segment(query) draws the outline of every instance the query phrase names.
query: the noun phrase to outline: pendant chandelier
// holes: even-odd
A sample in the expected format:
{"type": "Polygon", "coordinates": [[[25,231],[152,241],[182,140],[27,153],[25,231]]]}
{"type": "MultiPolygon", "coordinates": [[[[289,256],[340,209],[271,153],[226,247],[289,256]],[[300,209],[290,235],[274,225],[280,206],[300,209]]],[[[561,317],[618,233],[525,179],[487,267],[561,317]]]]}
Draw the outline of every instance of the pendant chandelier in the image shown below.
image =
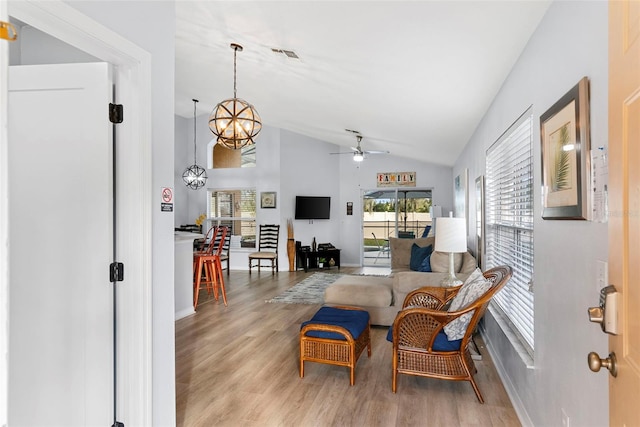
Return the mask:
{"type": "Polygon", "coordinates": [[[207,176],[205,169],[197,165],[196,158],[196,152],[197,148],[196,139],[196,105],[199,100],[193,99],[194,105],[194,164],[186,168],[182,175],[184,183],[190,188],[194,190],[197,190],[201,188],[206,184],[207,176]]]}
{"type": "Polygon", "coordinates": [[[231,47],[234,51],[234,97],[220,102],[214,109],[209,118],[209,126],[211,131],[217,138],[217,142],[223,146],[230,149],[240,149],[246,145],[255,143],[254,139],[260,131],[262,126],[261,119],[258,113],[252,105],[241,99],[237,98],[236,91],[236,56],[238,51],[242,51],[243,47],[232,42],[231,47]]]}

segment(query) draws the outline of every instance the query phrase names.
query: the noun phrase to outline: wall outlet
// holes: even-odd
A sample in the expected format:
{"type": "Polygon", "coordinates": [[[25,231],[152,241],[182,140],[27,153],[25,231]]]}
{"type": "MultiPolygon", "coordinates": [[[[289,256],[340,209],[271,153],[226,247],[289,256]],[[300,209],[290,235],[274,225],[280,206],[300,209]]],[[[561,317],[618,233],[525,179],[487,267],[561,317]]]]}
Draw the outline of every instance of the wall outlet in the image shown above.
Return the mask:
{"type": "Polygon", "coordinates": [[[570,419],[564,409],[561,409],[562,417],[562,427],[570,427],[570,419]]]}
{"type": "Polygon", "coordinates": [[[608,286],[608,263],[604,261],[596,261],[596,287],[599,292],[604,287],[608,286]]]}

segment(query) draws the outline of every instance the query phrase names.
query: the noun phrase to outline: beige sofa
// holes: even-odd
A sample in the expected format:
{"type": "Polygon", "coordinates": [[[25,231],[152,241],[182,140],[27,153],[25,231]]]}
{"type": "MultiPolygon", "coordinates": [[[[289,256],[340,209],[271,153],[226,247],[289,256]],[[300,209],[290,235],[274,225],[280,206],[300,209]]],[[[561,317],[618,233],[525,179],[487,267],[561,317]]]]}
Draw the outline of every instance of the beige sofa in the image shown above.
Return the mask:
{"type": "MultiPolygon", "coordinates": [[[[431,262],[432,272],[420,272],[410,270],[411,247],[415,243],[419,246],[424,247],[434,244],[434,237],[412,239],[390,238],[391,266],[391,275],[382,277],[372,276],[343,276],[325,290],[325,303],[331,305],[348,305],[360,307],[369,312],[372,324],[388,326],[392,324],[407,294],[411,291],[423,286],[439,286],[442,279],[448,276],[449,260],[449,255],[445,253],[434,252],[431,256],[431,262]]],[[[459,279],[464,280],[474,271],[477,265],[475,258],[467,252],[454,255],[454,268],[459,279]]]]}

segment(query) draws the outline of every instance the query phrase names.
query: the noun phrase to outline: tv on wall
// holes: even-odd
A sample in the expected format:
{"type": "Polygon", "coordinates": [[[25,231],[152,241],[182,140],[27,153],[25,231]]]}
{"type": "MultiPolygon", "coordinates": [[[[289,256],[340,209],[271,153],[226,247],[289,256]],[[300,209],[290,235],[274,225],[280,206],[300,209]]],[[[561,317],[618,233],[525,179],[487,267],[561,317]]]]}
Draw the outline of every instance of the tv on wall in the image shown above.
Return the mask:
{"type": "Polygon", "coordinates": [[[296,196],[295,213],[295,219],[299,220],[330,219],[330,197],[318,196],[296,196]]]}

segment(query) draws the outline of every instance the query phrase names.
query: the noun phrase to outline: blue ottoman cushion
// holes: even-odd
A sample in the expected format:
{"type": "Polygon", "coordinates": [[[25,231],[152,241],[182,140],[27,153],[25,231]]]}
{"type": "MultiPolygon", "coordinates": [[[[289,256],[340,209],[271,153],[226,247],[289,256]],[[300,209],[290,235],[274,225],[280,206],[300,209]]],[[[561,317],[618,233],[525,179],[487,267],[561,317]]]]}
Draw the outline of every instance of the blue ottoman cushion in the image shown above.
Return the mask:
{"type": "MultiPolygon", "coordinates": [[[[369,323],[369,312],[361,310],[355,310],[341,309],[333,307],[321,307],[310,320],[302,323],[301,329],[305,326],[311,324],[331,325],[340,326],[348,330],[354,339],[357,339],[360,335],[367,327],[369,323]]],[[[344,336],[336,332],[324,331],[312,331],[307,331],[306,336],[329,339],[346,340],[344,336]]]]}
{"type": "MultiPolygon", "coordinates": [[[[449,341],[447,336],[445,332],[441,330],[435,338],[433,346],[433,350],[438,351],[456,351],[460,349],[462,339],[451,341],[449,341]]],[[[389,342],[393,342],[393,327],[390,327],[387,334],[387,339],[389,342]]]]}

